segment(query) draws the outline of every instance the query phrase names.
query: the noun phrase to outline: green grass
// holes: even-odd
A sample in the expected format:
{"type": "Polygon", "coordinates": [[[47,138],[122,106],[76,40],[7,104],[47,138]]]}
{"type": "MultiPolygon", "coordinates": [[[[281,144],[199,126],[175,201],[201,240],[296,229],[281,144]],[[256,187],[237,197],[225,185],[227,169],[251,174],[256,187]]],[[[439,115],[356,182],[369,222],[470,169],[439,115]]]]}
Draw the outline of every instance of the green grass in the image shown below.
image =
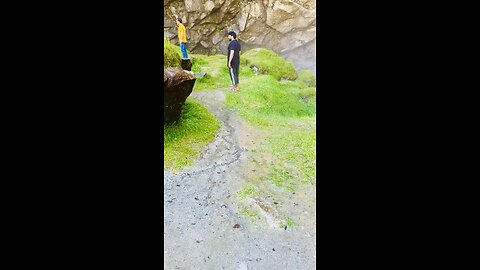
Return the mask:
{"type": "Polygon", "coordinates": [[[221,88],[226,88],[231,84],[228,72],[226,65],[226,56],[218,55],[207,56],[199,55],[192,55],[193,60],[192,65],[192,71],[196,73],[201,72],[206,72],[206,77],[198,78],[195,85],[194,90],[211,90],[221,88]]]}
{"type": "Polygon", "coordinates": [[[312,71],[308,70],[300,70],[302,71],[298,72],[298,76],[297,80],[302,82],[306,84],[309,87],[315,87],[316,85],[316,80],[315,76],[312,71]]]}
{"type": "Polygon", "coordinates": [[[217,119],[203,106],[189,98],[188,98],[183,106],[181,116],[178,122],[164,126],[164,168],[177,171],[186,166],[191,165],[200,152],[206,145],[214,140],[214,134],[220,125],[217,119]]]}
{"type": "Polygon", "coordinates": [[[276,80],[280,80],[282,78],[289,80],[295,80],[298,76],[296,71],[293,65],[279,56],[275,53],[269,50],[260,48],[249,50],[242,54],[246,65],[249,66],[253,65],[260,69],[261,73],[272,75],[276,80]]]}
{"type": "Polygon", "coordinates": [[[267,139],[260,147],[260,151],[269,151],[275,160],[274,164],[271,166],[271,170],[267,175],[265,179],[277,187],[286,189],[293,192],[300,184],[307,185],[316,185],[316,132],[313,126],[301,130],[295,130],[292,128],[289,130],[279,131],[278,134],[267,139]]]}
{"type": "MultiPolygon", "coordinates": [[[[315,125],[316,111],[316,96],[315,77],[311,71],[300,71],[297,79],[297,74],[292,65],[274,53],[265,49],[254,49],[243,54],[240,70],[240,92],[227,91],[225,105],[235,110],[250,123],[270,134],[267,138],[257,144],[258,149],[251,149],[256,156],[250,161],[256,162],[255,157],[267,157],[274,162],[261,166],[268,166],[268,172],[263,177],[263,181],[281,189],[292,191],[302,185],[316,185],[315,159],[316,137],[315,125]],[[250,67],[252,64],[265,69],[267,74],[254,73],[250,67]],[[278,81],[282,77],[292,80],[278,81]]],[[[214,55],[210,56],[198,55],[193,55],[193,62],[192,71],[197,72],[207,72],[207,77],[197,79],[194,90],[211,90],[221,88],[229,88],[231,83],[227,68],[225,55],[214,55]]],[[[247,183],[237,194],[241,200],[255,195],[260,192],[260,188],[251,183],[247,183]]]]}
{"type": "Polygon", "coordinates": [[[260,226],[260,222],[262,219],[261,215],[260,214],[257,210],[252,210],[250,206],[241,205],[240,207],[239,205],[239,214],[242,215],[251,222],[253,226],[259,228],[260,226]]]}
{"type": "MultiPolygon", "coordinates": [[[[265,73],[270,75],[277,81],[283,78],[290,80],[296,80],[297,74],[292,64],[271,51],[264,49],[253,49],[242,54],[239,77],[240,84],[243,89],[243,84],[254,78],[259,78],[263,75],[254,73],[250,66],[254,65],[259,68],[265,73]]],[[[205,72],[206,76],[202,78],[198,78],[193,90],[211,90],[221,88],[227,88],[231,87],[231,81],[227,64],[227,59],[226,55],[213,55],[209,56],[192,54],[192,71],[197,72],[205,72]]],[[[302,87],[306,87],[305,83],[297,85],[302,87]]]]}
{"type": "Polygon", "coordinates": [[[284,222],[280,224],[280,228],[282,228],[282,229],[286,226],[288,228],[292,228],[296,226],[297,224],[294,220],[289,217],[284,221],[284,222]]]}
{"type": "Polygon", "coordinates": [[[237,93],[227,93],[226,105],[238,111],[244,117],[252,123],[264,126],[269,126],[277,124],[275,120],[301,117],[308,116],[314,116],[316,112],[315,99],[316,95],[314,89],[307,89],[303,83],[291,82],[278,82],[272,76],[266,75],[262,75],[249,79],[240,86],[241,91],[237,93]]]}
{"type": "MultiPolygon", "coordinates": [[[[280,199],[288,199],[289,194],[300,189],[314,188],[316,180],[316,97],[315,76],[309,71],[301,71],[297,74],[292,65],[266,49],[246,51],[241,59],[239,92],[226,91],[225,105],[237,112],[252,125],[261,131],[267,137],[257,142],[253,149],[249,149],[252,155],[251,162],[262,167],[261,173],[250,173],[247,177],[247,181],[236,194],[242,206],[238,212],[254,223],[258,223],[261,219],[260,214],[249,205],[245,199],[256,197],[263,198],[269,194],[280,199]],[[265,74],[259,73],[254,73],[249,66],[253,64],[265,70],[265,74]],[[281,80],[282,77],[289,80],[281,80]]],[[[207,72],[207,77],[197,79],[194,90],[212,90],[220,88],[231,88],[231,82],[226,64],[226,55],[192,55],[193,62],[192,71],[197,72],[207,72]]],[[[187,140],[179,139],[171,143],[184,150],[169,153],[170,157],[176,159],[170,166],[179,168],[186,165],[190,157],[194,156],[195,149],[185,149],[191,143],[187,140]]],[[[291,217],[285,219],[282,225],[289,227],[297,226],[295,222],[291,217]]],[[[206,145],[204,140],[200,145],[206,145]]]]}
{"type": "MultiPolygon", "coordinates": [[[[240,77],[240,92],[227,92],[225,105],[235,110],[250,123],[270,135],[264,140],[257,144],[257,148],[250,151],[256,155],[251,161],[256,163],[255,157],[272,160],[270,164],[263,165],[268,167],[267,173],[261,177],[261,181],[269,183],[275,187],[293,192],[300,186],[316,185],[316,87],[310,86],[316,82],[311,71],[301,71],[298,80],[278,81],[278,75],[267,74],[266,75],[244,72],[243,82],[240,77]]],[[[248,183],[239,192],[239,197],[243,199],[262,192],[258,186],[248,183]]],[[[280,60],[268,58],[272,55],[263,49],[257,51],[256,57],[258,62],[271,63],[280,60]]],[[[248,65],[249,60],[242,64],[244,68],[250,69],[248,65]]],[[[246,55],[251,55],[250,50],[246,55]]]]}
{"type": "MultiPolygon", "coordinates": [[[[206,72],[206,77],[198,78],[195,85],[194,90],[212,90],[222,88],[231,88],[231,81],[227,64],[227,59],[226,55],[215,55],[209,56],[193,54],[192,57],[192,71],[196,73],[201,72],[206,72]]],[[[254,75],[252,71],[249,67],[245,65],[241,65],[240,68],[239,79],[241,84],[243,79],[250,77],[254,75]]]]}
{"type": "Polygon", "coordinates": [[[168,39],[164,39],[164,67],[181,67],[181,52],[180,47],[172,44],[168,39]]]}
{"type": "Polygon", "coordinates": [[[247,183],[247,184],[243,186],[241,190],[237,192],[237,196],[242,200],[252,196],[258,193],[258,189],[255,185],[251,183],[247,183]]]}

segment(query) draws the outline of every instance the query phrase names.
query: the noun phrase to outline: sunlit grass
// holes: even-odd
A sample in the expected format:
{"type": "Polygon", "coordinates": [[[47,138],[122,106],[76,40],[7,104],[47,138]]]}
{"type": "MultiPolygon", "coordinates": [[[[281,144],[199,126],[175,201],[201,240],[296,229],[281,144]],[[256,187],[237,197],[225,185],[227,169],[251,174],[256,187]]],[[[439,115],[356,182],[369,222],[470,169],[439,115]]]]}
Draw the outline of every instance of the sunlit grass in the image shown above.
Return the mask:
{"type": "Polygon", "coordinates": [[[241,190],[237,192],[237,196],[241,199],[246,199],[244,198],[250,197],[258,193],[258,188],[254,185],[252,183],[248,183],[244,186],[243,186],[241,190]]]}
{"type": "Polygon", "coordinates": [[[259,69],[262,72],[266,74],[272,75],[276,80],[280,80],[282,78],[290,80],[295,80],[297,77],[297,73],[294,67],[291,62],[287,61],[272,51],[262,48],[256,48],[258,49],[247,50],[243,55],[244,60],[246,60],[246,65],[249,66],[253,65],[259,69]]]}
{"type": "Polygon", "coordinates": [[[205,145],[214,140],[214,134],[220,125],[217,119],[203,106],[189,98],[183,106],[180,119],[175,123],[164,126],[164,165],[165,169],[169,169],[177,171],[186,166],[192,165],[193,162],[205,145]]]}
{"type": "Polygon", "coordinates": [[[181,65],[181,54],[180,47],[173,44],[167,39],[164,39],[164,67],[180,67],[181,65]]]}
{"type": "MultiPolygon", "coordinates": [[[[211,90],[225,88],[230,88],[232,84],[227,65],[226,55],[211,55],[213,56],[198,55],[194,54],[196,55],[192,55],[193,60],[192,71],[196,73],[205,72],[206,76],[197,79],[194,90],[211,90]]],[[[241,83],[249,77],[253,76],[253,72],[246,66],[244,65],[240,67],[239,79],[241,83]]]]}
{"type": "Polygon", "coordinates": [[[315,93],[314,89],[306,90],[304,84],[296,84],[296,82],[291,82],[288,84],[276,81],[272,76],[266,75],[262,75],[257,77],[252,78],[241,85],[240,92],[236,93],[228,92],[227,95],[226,105],[237,110],[241,115],[251,122],[260,125],[272,125],[276,124],[275,119],[280,120],[284,120],[290,118],[296,118],[306,116],[314,116],[316,111],[315,102],[315,93]]]}
{"type": "Polygon", "coordinates": [[[303,82],[308,86],[311,87],[315,87],[316,85],[316,80],[315,76],[311,70],[300,70],[302,71],[298,72],[298,76],[297,80],[303,82]]]}
{"type": "MultiPolygon", "coordinates": [[[[297,73],[290,64],[272,52],[264,49],[254,49],[243,54],[241,63],[239,92],[226,91],[226,106],[236,111],[250,123],[270,135],[264,140],[258,143],[256,149],[251,149],[256,157],[268,156],[274,162],[262,165],[267,167],[267,173],[261,177],[263,182],[287,191],[294,191],[301,185],[316,185],[316,96],[315,77],[311,71],[302,71],[298,73],[298,80],[278,80],[282,78],[297,79],[297,73]],[[256,73],[249,67],[253,64],[265,70],[266,74],[256,73]]],[[[227,66],[226,55],[215,55],[209,56],[192,54],[193,61],[192,72],[206,72],[206,77],[197,79],[194,90],[211,90],[231,87],[231,82],[227,66]]],[[[258,183],[247,183],[237,194],[240,199],[251,197],[261,192],[258,183]]],[[[186,156],[192,155],[186,147],[181,146],[186,156]]]]}

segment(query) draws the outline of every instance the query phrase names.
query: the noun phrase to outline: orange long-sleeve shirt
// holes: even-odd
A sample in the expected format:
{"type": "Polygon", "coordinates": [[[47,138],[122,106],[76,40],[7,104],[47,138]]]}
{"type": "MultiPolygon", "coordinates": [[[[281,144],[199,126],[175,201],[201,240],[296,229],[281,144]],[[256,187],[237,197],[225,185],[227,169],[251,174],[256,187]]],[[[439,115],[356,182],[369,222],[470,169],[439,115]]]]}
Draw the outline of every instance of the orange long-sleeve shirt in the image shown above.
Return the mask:
{"type": "Polygon", "coordinates": [[[179,42],[185,42],[185,43],[187,42],[186,35],[186,30],[185,26],[181,23],[180,22],[178,29],[178,36],[179,42]]]}

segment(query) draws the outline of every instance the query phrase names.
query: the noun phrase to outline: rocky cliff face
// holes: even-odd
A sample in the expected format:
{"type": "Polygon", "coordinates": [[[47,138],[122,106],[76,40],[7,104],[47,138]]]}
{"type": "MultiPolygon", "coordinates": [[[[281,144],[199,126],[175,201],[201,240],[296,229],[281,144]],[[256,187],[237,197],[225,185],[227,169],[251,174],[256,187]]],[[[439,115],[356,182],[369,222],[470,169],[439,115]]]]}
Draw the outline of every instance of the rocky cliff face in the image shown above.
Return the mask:
{"type": "Polygon", "coordinates": [[[188,44],[187,48],[194,53],[211,54],[226,54],[228,42],[225,35],[231,30],[235,31],[242,46],[242,51],[258,47],[264,47],[274,51],[284,58],[292,62],[297,69],[309,69],[315,72],[316,42],[316,2],[312,0],[164,0],[164,36],[169,38],[178,44],[177,33],[175,22],[175,17],[181,17],[187,29],[188,44]]]}

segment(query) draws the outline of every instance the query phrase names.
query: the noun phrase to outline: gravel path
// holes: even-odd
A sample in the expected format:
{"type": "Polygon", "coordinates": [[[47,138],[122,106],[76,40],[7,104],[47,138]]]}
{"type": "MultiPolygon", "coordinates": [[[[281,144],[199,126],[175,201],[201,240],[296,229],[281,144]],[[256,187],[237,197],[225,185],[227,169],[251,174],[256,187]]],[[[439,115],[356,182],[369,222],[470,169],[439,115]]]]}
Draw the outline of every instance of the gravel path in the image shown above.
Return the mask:
{"type": "Polygon", "coordinates": [[[315,269],[316,262],[315,253],[316,229],[302,230],[284,230],[274,226],[255,227],[237,214],[238,199],[235,194],[243,185],[250,155],[248,139],[254,137],[254,130],[235,113],[223,105],[226,89],[208,91],[196,91],[190,96],[205,105],[222,123],[213,143],[209,144],[195,165],[185,169],[178,173],[164,171],[164,269],[315,269]]]}

